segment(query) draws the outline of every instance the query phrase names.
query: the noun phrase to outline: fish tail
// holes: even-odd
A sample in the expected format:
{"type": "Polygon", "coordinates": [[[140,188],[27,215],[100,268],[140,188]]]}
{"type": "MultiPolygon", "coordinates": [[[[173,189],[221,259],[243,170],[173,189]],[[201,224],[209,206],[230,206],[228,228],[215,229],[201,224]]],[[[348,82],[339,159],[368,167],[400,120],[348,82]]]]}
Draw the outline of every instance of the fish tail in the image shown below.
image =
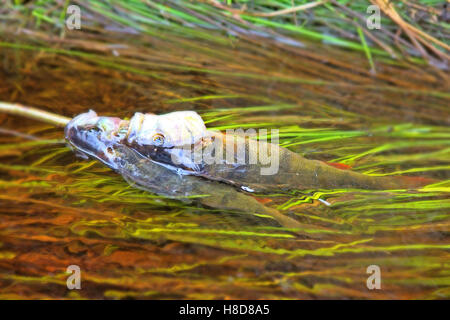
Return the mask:
{"type": "Polygon", "coordinates": [[[410,189],[416,189],[421,188],[430,184],[436,183],[438,180],[432,178],[415,176],[396,176],[391,178],[396,181],[399,185],[399,186],[403,186],[403,188],[410,189]]]}

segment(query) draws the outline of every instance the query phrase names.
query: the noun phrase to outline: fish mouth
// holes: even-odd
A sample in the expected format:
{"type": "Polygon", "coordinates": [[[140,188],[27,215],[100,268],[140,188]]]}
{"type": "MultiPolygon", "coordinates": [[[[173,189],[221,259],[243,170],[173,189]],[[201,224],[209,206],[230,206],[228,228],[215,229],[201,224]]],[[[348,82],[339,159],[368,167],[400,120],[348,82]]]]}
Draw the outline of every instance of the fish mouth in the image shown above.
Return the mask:
{"type": "Polygon", "coordinates": [[[95,111],[89,109],[89,112],[83,113],[79,115],[74,118],[66,125],[65,130],[65,136],[67,140],[70,140],[74,133],[79,132],[84,132],[97,133],[99,140],[116,140],[120,137],[123,138],[126,134],[128,127],[128,121],[122,120],[116,117],[99,117],[95,111]]]}
{"type": "Polygon", "coordinates": [[[97,113],[90,109],[89,112],[80,114],[72,119],[66,126],[64,132],[66,141],[68,142],[71,147],[77,148],[82,143],[82,139],[80,135],[82,129],[89,125],[94,126],[98,118],[97,113]]]}
{"type": "Polygon", "coordinates": [[[65,127],[65,138],[70,147],[75,150],[101,161],[114,169],[116,166],[117,156],[115,152],[115,147],[123,139],[126,134],[126,130],[122,130],[128,128],[128,122],[115,117],[99,117],[94,111],[90,110],[89,112],[81,114],[72,119],[65,127]]]}
{"type": "Polygon", "coordinates": [[[118,132],[120,128],[125,126],[125,124],[128,129],[128,122],[116,117],[99,117],[95,111],[89,110],[88,112],[80,114],[74,118],[66,125],[66,129],[69,130],[73,128],[76,128],[80,130],[95,130],[103,132],[107,134],[112,133],[118,132]]]}

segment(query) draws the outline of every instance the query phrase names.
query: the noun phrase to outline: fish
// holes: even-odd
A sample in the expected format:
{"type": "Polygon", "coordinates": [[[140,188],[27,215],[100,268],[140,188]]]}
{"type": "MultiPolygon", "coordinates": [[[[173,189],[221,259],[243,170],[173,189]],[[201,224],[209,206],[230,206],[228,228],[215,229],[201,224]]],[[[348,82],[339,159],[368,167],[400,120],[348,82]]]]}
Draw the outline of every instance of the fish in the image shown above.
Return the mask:
{"type": "MultiPolygon", "coordinates": [[[[136,143],[137,137],[129,138],[136,128],[132,122],[136,119],[125,120],[115,117],[105,117],[99,116],[91,110],[73,118],[65,127],[64,132],[65,138],[70,148],[76,152],[99,161],[121,175],[130,185],[165,197],[172,198],[187,202],[195,201],[203,206],[217,209],[238,211],[270,217],[283,227],[297,230],[304,229],[314,229],[310,225],[301,223],[273,208],[268,207],[261,203],[255,198],[239,191],[234,187],[230,185],[192,175],[181,174],[173,169],[139,153],[131,146],[136,143]],[[194,199],[188,198],[196,195],[204,195],[194,199]]],[[[182,138],[174,132],[169,141],[159,141],[160,146],[168,146],[182,138]]],[[[154,123],[153,131],[147,134],[159,133],[161,128],[154,123]]],[[[300,231],[292,231],[295,233],[310,238],[315,237],[300,231]]],[[[183,142],[192,143],[192,140],[183,140],[183,142]]],[[[173,119],[170,115],[167,119],[173,119]]],[[[139,140],[141,144],[145,140],[139,140]]]]}
{"type": "Polygon", "coordinates": [[[183,175],[192,175],[233,185],[242,190],[253,192],[268,192],[276,190],[310,190],[339,188],[373,190],[414,189],[430,183],[430,179],[420,179],[400,177],[385,177],[368,175],[350,170],[343,166],[330,165],[320,160],[308,159],[288,149],[267,141],[257,140],[245,135],[229,134],[207,129],[200,115],[193,111],[180,111],[163,115],[145,114],[138,113],[131,118],[126,138],[122,142],[143,156],[161,164],[183,175]],[[266,170],[271,167],[267,160],[273,160],[277,163],[276,170],[266,170]]]}

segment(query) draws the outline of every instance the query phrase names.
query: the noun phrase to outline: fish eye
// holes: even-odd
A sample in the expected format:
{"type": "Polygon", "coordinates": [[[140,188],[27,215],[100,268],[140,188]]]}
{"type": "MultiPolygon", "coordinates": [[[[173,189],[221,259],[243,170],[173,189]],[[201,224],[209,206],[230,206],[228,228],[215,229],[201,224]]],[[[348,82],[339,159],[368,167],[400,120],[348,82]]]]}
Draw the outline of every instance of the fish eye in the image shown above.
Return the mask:
{"type": "Polygon", "coordinates": [[[96,127],[92,127],[88,128],[88,131],[91,132],[97,132],[101,131],[100,128],[96,127]]]}
{"type": "Polygon", "coordinates": [[[164,143],[164,135],[163,135],[159,133],[153,135],[152,140],[154,144],[154,145],[158,146],[162,146],[164,143]]]}
{"type": "Polygon", "coordinates": [[[97,126],[91,125],[92,126],[87,126],[83,129],[85,130],[92,133],[93,132],[99,132],[100,130],[97,126]]]}

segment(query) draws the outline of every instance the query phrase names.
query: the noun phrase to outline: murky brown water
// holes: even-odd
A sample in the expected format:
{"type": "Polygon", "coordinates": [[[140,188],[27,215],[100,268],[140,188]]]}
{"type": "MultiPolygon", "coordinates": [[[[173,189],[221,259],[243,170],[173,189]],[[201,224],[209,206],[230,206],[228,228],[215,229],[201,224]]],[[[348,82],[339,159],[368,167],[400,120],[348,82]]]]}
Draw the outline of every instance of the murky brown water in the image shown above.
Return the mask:
{"type": "Polygon", "coordinates": [[[306,49],[292,48],[258,39],[231,43],[223,39],[207,42],[167,35],[167,39],[107,32],[70,34],[65,40],[30,31],[28,36],[12,36],[11,30],[4,30],[0,55],[0,100],[21,102],[71,117],[90,108],[100,114],[129,117],[136,111],[162,113],[174,110],[198,110],[211,127],[223,128],[246,125],[256,128],[280,128],[281,144],[312,159],[343,163],[358,171],[375,174],[394,173],[435,180],[435,184],[423,190],[378,191],[333,189],[255,195],[260,201],[310,227],[311,237],[301,237],[266,218],[253,215],[245,210],[225,211],[169,199],[132,188],[118,175],[98,163],[77,158],[62,142],[63,131],[36,122],[0,114],[0,298],[153,298],[209,299],[348,298],[448,298],[450,281],[449,266],[449,139],[448,76],[440,71],[414,66],[377,63],[378,75],[370,75],[364,56],[310,44],[306,49]],[[82,290],[67,290],[65,269],[70,265],[79,265],[82,272],[82,290]],[[366,286],[368,265],[381,267],[382,290],[369,290],[366,286]],[[317,199],[327,200],[330,207],[317,199]]]}

